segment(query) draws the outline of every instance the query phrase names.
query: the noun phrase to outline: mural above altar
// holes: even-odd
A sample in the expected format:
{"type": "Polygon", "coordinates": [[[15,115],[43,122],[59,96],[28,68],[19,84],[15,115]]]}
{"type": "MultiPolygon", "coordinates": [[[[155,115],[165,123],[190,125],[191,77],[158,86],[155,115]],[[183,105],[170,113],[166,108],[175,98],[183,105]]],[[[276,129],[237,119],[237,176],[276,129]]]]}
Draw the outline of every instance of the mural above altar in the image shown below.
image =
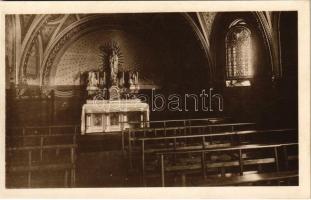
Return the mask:
{"type": "Polygon", "coordinates": [[[125,122],[134,121],[149,121],[149,105],[140,101],[139,99],[132,99],[139,90],[139,71],[119,71],[122,64],[122,55],[116,42],[113,42],[100,47],[103,66],[101,69],[89,71],[86,74],[87,84],[86,88],[87,94],[87,99],[86,104],[83,104],[81,118],[81,134],[83,135],[87,133],[103,133],[120,131],[131,126],[125,122]]]}

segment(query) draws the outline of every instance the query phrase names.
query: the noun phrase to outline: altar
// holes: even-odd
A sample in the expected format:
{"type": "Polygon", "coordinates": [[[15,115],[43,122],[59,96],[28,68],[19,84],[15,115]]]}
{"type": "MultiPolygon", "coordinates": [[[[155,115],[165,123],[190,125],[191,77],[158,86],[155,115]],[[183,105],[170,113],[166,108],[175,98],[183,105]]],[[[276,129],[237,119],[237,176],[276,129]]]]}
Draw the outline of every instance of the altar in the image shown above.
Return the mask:
{"type": "Polygon", "coordinates": [[[97,133],[118,132],[130,127],[136,126],[142,127],[147,125],[143,123],[133,124],[126,123],[129,122],[140,122],[149,121],[149,105],[140,101],[141,100],[136,99],[134,100],[104,100],[98,101],[88,100],[86,104],[83,105],[81,119],[81,134],[84,135],[90,133],[97,133]]]}
{"type": "Polygon", "coordinates": [[[121,50],[117,43],[113,42],[100,47],[103,63],[102,68],[84,72],[80,77],[81,85],[85,85],[85,90],[87,93],[86,103],[82,106],[81,123],[81,135],[84,135],[94,133],[108,133],[119,132],[127,128],[133,127],[137,127],[147,126],[144,122],[149,121],[149,105],[142,102],[136,97],[140,89],[139,80],[139,72],[134,70],[126,70],[128,69],[132,69],[132,67],[126,67],[122,66],[122,62],[119,62],[122,57],[120,54],[121,50]],[[128,123],[130,122],[139,122],[137,123],[128,123]]]}

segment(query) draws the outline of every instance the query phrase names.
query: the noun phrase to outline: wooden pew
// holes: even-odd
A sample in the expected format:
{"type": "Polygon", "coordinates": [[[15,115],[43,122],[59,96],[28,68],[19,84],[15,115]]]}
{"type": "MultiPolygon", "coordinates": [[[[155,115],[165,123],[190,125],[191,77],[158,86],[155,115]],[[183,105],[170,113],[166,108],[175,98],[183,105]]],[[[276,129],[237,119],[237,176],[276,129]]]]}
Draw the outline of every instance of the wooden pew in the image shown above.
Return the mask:
{"type": "Polygon", "coordinates": [[[198,125],[213,124],[223,122],[228,120],[230,118],[226,117],[224,117],[218,118],[220,117],[216,117],[212,118],[205,118],[185,119],[165,120],[154,120],[146,121],[140,122],[142,121],[120,122],[124,124],[125,123],[132,125],[133,127],[137,126],[140,128],[144,127],[159,128],[172,127],[187,126],[198,125]]]}
{"type": "Polygon", "coordinates": [[[197,182],[195,186],[205,187],[214,186],[232,186],[251,183],[265,182],[270,181],[276,181],[294,179],[298,179],[298,172],[296,171],[281,171],[283,172],[265,173],[255,174],[251,174],[240,176],[234,176],[229,178],[225,177],[215,178],[208,179],[201,182],[197,182]]]}
{"type": "Polygon", "coordinates": [[[80,131],[80,125],[50,125],[48,126],[35,126],[15,127],[7,127],[6,136],[21,135],[25,136],[26,135],[48,135],[57,134],[62,133],[60,134],[66,133],[70,133],[78,134],[80,131]]]}
{"type": "Polygon", "coordinates": [[[122,144],[122,149],[124,152],[125,146],[125,144],[126,134],[130,134],[130,132],[135,132],[136,130],[140,131],[138,130],[144,129],[146,133],[147,129],[156,131],[158,130],[162,130],[166,131],[168,127],[187,127],[195,125],[197,126],[200,125],[213,124],[222,122],[228,119],[228,117],[223,117],[225,118],[209,118],[189,119],[169,120],[161,120],[147,121],[139,122],[135,121],[131,122],[121,122],[122,127],[124,123],[129,124],[129,125],[134,128],[129,128],[125,130],[122,128],[121,136],[122,144]]]}
{"type": "MultiPolygon", "coordinates": [[[[199,150],[187,151],[175,151],[158,153],[161,172],[161,185],[165,187],[165,172],[182,172],[182,176],[185,176],[185,171],[192,170],[201,170],[203,179],[203,183],[207,177],[206,172],[207,168],[220,167],[230,167],[237,166],[239,167],[240,175],[243,176],[245,166],[250,165],[264,164],[275,163],[275,172],[279,173],[280,169],[278,150],[283,150],[289,147],[294,146],[298,147],[298,143],[289,143],[287,144],[280,144],[258,145],[245,145],[233,147],[226,148],[210,149],[199,150]],[[195,163],[190,165],[176,165],[166,166],[164,161],[166,156],[173,155],[186,155],[190,153],[200,155],[201,159],[199,164],[195,163]],[[213,152],[229,152],[237,152],[239,156],[238,157],[238,161],[229,161],[214,163],[206,163],[206,155],[213,152]],[[243,152],[250,150],[260,151],[264,149],[269,149],[273,150],[274,156],[273,158],[269,157],[259,159],[255,158],[246,160],[243,159],[243,152]]],[[[232,178],[232,180],[228,179],[225,183],[229,183],[233,186],[236,181],[239,185],[244,179],[250,181],[253,179],[241,178],[232,178]]],[[[222,179],[208,180],[207,183],[202,185],[210,185],[214,182],[219,184],[224,180],[222,179]]],[[[255,179],[252,181],[262,181],[267,180],[263,177],[270,177],[267,175],[260,177],[259,180],[255,179]]],[[[271,174],[272,177],[278,177],[282,174],[275,174],[271,174]]],[[[279,179],[286,178],[285,174],[284,176],[280,177],[279,179]]],[[[289,156],[285,159],[288,160],[289,156]]],[[[295,158],[298,159],[298,157],[295,158]]]]}
{"type": "Polygon", "coordinates": [[[72,188],[75,184],[75,170],[76,148],[77,150],[76,139],[80,129],[80,125],[52,125],[50,126],[38,126],[16,127],[7,127],[6,138],[6,169],[8,174],[13,173],[27,172],[28,179],[27,181],[28,187],[32,187],[32,175],[34,172],[45,171],[64,171],[64,183],[65,187],[71,186],[72,188]],[[64,156],[59,154],[60,151],[66,151],[69,150],[68,158],[61,160],[60,159],[64,156]],[[51,158],[50,151],[55,151],[57,160],[51,158]],[[14,158],[22,158],[16,163],[14,163],[14,158]],[[20,162],[24,158],[28,158],[26,163],[20,162]],[[28,154],[25,157],[24,154],[28,154]],[[70,180],[67,178],[70,177],[70,180]]]}
{"type": "MultiPolygon", "coordinates": [[[[210,134],[192,135],[181,135],[162,137],[149,137],[135,138],[136,141],[140,146],[134,150],[141,156],[139,160],[141,164],[142,177],[144,177],[145,169],[145,158],[147,153],[150,157],[150,154],[154,154],[160,152],[181,151],[186,150],[190,150],[188,151],[194,150],[211,149],[219,147],[229,147],[233,144],[229,143],[217,144],[207,143],[208,138],[220,137],[229,137],[230,141],[234,135],[238,137],[246,135],[258,134],[269,133],[280,133],[296,131],[293,129],[275,129],[277,130],[271,129],[273,130],[257,130],[239,131],[219,133],[210,134]],[[182,145],[177,145],[178,141],[185,139],[195,139],[199,143],[194,143],[191,141],[182,145]],[[157,146],[153,146],[150,148],[148,148],[148,142],[151,142],[161,144],[165,143],[170,145],[163,147],[157,146]]],[[[129,150],[129,158],[130,166],[132,167],[131,163],[133,162],[133,152],[129,150]]],[[[131,146],[130,150],[134,149],[131,146]]]]}
{"type": "MultiPolygon", "coordinates": [[[[254,123],[226,123],[224,124],[209,124],[205,125],[187,126],[168,127],[160,128],[147,128],[149,127],[134,129],[127,129],[126,131],[129,139],[144,137],[148,137],[155,136],[153,137],[162,136],[174,136],[178,134],[181,135],[193,135],[191,134],[197,135],[195,134],[218,133],[215,131],[213,131],[213,128],[219,128],[221,127],[229,129],[230,132],[235,131],[239,127],[247,128],[249,126],[253,126],[257,125],[254,123]]],[[[220,132],[225,132],[223,131],[217,131],[220,132]]]]}
{"type": "Polygon", "coordinates": [[[32,173],[39,171],[65,171],[64,180],[64,186],[67,187],[69,186],[74,187],[75,185],[75,168],[76,152],[77,144],[64,144],[62,145],[50,145],[36,146],[14,147],[6,148],[7,162],[6,169],[7,173],[18,172],[27,172],[27,181],[28,187],[32,187],[32,173]],[[42,162],[42,160],[37,161],[33,159],[33,153],[40,150],[40,153],[45,150],[53,150],[58,151],[62,149],[70,149],[70,161],[58,163],[54,161],[50,162],[42,162]],[[13,165],[10,161],[10,156],[13,152],[14,155],[17,152],[27,152],[28,158],[27,157],[28,162],[17,165],[13,165]],[[70,172],[70,185],[68,182],[68,172],[70,172]]]}
{"type": "MultiPolygon", "coordinates": [[[[190,135],[201,135],[198,137],[201,137],[205,135],[213,133],[212,129],[216,127],[225,127],[229,128],[231,132],[228,133],[234,132],[237,127],[253,126],[256,124],[254,123],[227,123],[225,124],[213,124],[202,126],[177,127],[157,128],[147,128],[137,129],[131,130],[133,129],[128,129],[128,154],[130,162],[130,169],[132,166],[131,159],[132,153],[132,146],[136,141],[146,137],[150,138],[152,137],[156,138],[160,138],[162,137],[158,137],[160,132],[164,133],[163,139],[171,139],[170,137],[183,136],[186,138],[190,135]]],[[[123,146],[123,151],[124,149],[124,144],[123,146]]],[[[227,134],[228,132],[224,133],[227,134]]]]}
{"type": "MultiPolygon", "coordinates": [[[[55,134],[51,135],[21,135],[7,136],[6,139],[6,146],[8,147],[12,146],[13,143],[14,147],[23,146],[21,147],[26,147],[26,144],[24,143],[39,143],[32,146],[34,146],[39,147],[37,146],[41,147],[40,152],[40,160],[42,160],[43,154],[43,148],[46,142],[46,141],[50,141],[52,139],[64,140],[65,138],[69,138],[70,140],[71,141],[67,144],[76,144],[76,139],[77,135],[75,134],[55,134]],[[16,145],[16,143],[21,143],[21,145],[16,145]]],[[[56,145],[60,145],[58,142],[56,145]]]]}

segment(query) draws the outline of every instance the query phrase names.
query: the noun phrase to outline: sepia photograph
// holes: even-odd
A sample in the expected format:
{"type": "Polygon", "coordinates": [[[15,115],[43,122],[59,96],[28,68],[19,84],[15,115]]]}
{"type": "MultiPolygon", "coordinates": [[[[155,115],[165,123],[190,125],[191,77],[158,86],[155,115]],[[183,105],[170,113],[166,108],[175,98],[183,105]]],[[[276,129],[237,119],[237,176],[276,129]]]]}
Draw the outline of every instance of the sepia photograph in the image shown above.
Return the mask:
{"type": "Polygon", "coordinates": [[[3,14],[4,42],[4,76],[5,84],[4,99],[4,162],[5,178],[4,189],[99,188],[194,188],[255,188],[259,186],[266,188],[290,188],[302,186],[301,177],[302,158],[301,153],[301,137],[306,129],[300,126],[302,118],[299,99],[304,98],[299,92],[300,82],[299,73],[301,69],[299,58],[299,25],[300,21],[298,9],[276,9],[212,10],[184,11],[168,10],[137,12],[133,11],[123,12],[47,12],[10,12],[3,14]]]}

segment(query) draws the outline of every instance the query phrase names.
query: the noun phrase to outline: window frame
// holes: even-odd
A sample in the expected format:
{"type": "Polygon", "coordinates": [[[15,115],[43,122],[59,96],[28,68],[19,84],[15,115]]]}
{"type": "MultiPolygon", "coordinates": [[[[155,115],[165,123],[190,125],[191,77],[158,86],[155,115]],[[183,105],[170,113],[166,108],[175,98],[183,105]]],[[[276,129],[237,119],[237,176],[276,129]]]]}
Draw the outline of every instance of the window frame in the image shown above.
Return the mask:
{"type": "MultiPolygon", "coordinates": [[[[239,66],[244,70],[246,67],[248,71],[246,76],[244,71],[243,75],[234,75],[237,70],[233,68],[235,67],[232,63],[233,62],[237,60],[237,55],[233,56],[236,58],[232,58],[231,57],[230,62],[228,57],[232,55],[234,53],[228,51],[232,51],[233,45],[232,44],[233,42],[231,38],[234,33],[237,29],[241,29],[246,31],[248,34],[247,42],[249,42],[249,47],[246,48],[251,49],[253,48],[252,43],[252,34],[251,30],[244,21],[245,20],[238,19],[240,20],[236,20],[230,25],[228,30],[225,35],[225,83],[226,87],[248,86],[251,86],[251,84],[253,76],[252,72],[255,70],[253,68],[254,66],[252,62],[252,53],[247,54],[246,59],[244,54],[243,57],[245,58],[241,58],[245,64],[247,59],[247,67],[244,66],[239,66]],[[236,85],[232,82],[241,83],[240,85],[236,85]]],[[[242,50],[242,52],[248,52],[251,50],[242,50]]],[[[237,69],[237,61],[236,63],[236,67],[237,69]]],[[[236,44],[235,44],[236,47],[238,45],[236,44]]]]}

